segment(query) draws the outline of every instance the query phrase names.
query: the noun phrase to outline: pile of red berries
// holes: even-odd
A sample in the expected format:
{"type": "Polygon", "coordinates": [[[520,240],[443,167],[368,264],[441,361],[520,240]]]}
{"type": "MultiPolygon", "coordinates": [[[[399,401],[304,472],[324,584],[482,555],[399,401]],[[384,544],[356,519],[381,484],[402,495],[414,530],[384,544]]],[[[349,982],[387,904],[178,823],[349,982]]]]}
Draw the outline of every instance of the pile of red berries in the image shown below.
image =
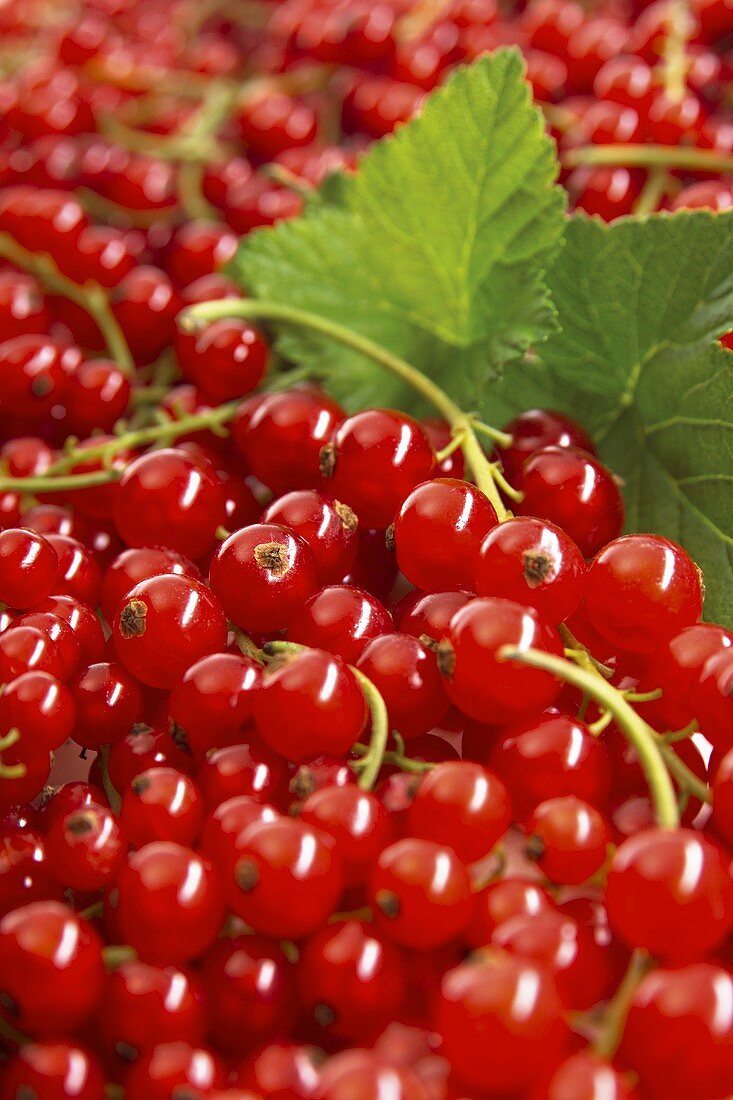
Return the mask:
{"type": "Polygon", "coordinates": [[[518,43],[567,165],[564,180],[579,207],[611,218],[653,194],[656,204],[729,207],[732,183],[709,170],[732,154],[730,0],[637,4],[608,0],[588,14],[572,0],[544,0],[503,10],[492,0],[428,3],[295,0],[274,4],[94,0],[49,25],[47,4],[14,0],[0,8],[4,78],[0,89],[0,346],[0,1100],[726,1100],[733,1092],[733,633],[701,620],[704,590],[700,571],[682,547],[657,535],[624,535],[621,489],[581,426],[554,410],[529,410],[499,431],[373,407],[350,415],[322,390],[276,371],[266,336],[241,318],[187,327],[180,309],[243,293],[222,271],[241,233],[301,212],[304,192],[418,110],[422,99],[456,65],[500,44],[518,43]],[[624,166],[622,145],[656,149],[648,163],[624,166]],[[588,148],[613,150],[597,168],[588,148]]]}

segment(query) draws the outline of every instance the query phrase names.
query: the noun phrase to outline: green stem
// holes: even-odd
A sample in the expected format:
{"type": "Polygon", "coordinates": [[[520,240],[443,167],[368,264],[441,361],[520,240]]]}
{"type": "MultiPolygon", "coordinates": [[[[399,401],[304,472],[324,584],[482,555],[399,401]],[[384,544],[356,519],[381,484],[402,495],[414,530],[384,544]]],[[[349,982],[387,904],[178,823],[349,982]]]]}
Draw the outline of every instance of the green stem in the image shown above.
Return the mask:
{"type": "MultiPolygon", "coordinates": [[[[360,746],[356,750],[365,749],[360,760],[353,765],[359,773],[358,783],[362,789],[371,790],[375,783],[384,762],[389,733],[388,715],[384,700],[375,685],[357,668],[348,666],[360,685],[370,712],[372,733],[369,747],[360,746]]],[[[265,643],[264,652],[267,656],[295,655],[307,649],[305,645],[284,641],[274,641],[265,643]]]]}
{"type": "Polygon", "coordinates": [[[683,98],[686,90],[687,46],[692,24],[691,14],[686,0],[667,0],[667,33],[662,56],[661,65],[663,71],[664,89],[668,98],[673,102],[680,102],[683,98]]]}
{"type": "Polygon", "coordinates": [[[39,493],[52,491],[59,492],[72,492],[76,490],[108,484],[121,476],[120,469],[111,469],[59,476],[46,474],[33,477],[10,477],[0,476],[0,492],[39,493]]]}
{"type": "Polygon", "coordinates": [[[632,953],[627,970],[612,999],[607,1005],[601,1030],[593,1045],[597,1054],[604,1058],[612,1059],[619,1045],[634,994],[640,982],[653,966],[651,959],[643,950],[637,949],[632,953]]]}
{"type": "Polygon", "coordinates": [[[61,273],[49,254],[32,252],[22,247],[8,233],[0,233],[0,255],[38,278],[45,288],[74,302],[87,312],[93,319],[102,333],[109,352],[121,371],[129,377],[135,377],[135,365],[123,332],[110,306],[107,292],[99,285],[90,281],[83,285],[78,284],[61,273]]]}
{"type": "Polygon", "coordinates": [[[712,796],[709,788],[684,762],[676,753],[671,745],[667,744],[662,737],[658,736],[657,741],[659,750],[664,760],[667,769],[673,777],[682,791],[688,793],[703,803],[712,804],[712,796]]]}
{"type": "MultiPolygon", "coordinates": [[[[16,479],[25,486],[34,480],[41,482],[48,478],[39,491],[58,487],[57,475],[73,468],[76,462],[110,458],[121,451],[133,451],[153,443],[170,442],[183,435],[206,429],[216,431],[234,418],[240,406],[241,401],[232,401],[206,411],[123,433],[111,440],[86,448],[81,451],[71,450],[58,459],[41,478],[34,479],[30,478],[16,479]]],[[[5,479],[0,479],[0,486],[5,483],[5,479]]]]}
{"type": "Polygon", "coordinates": [[[656,211],[669,189],[672,178],[667,168],[655,167],[649,171],[643,188],[633,208],[634,215],[645,216],[656,211]]]}
{"type": "Polygon", "coordinates": [[[667,770],[656,733],[626,701],[620,692],[595,671],[591,673],[564,659],[533,649],[523,650],[506,646],[499,651],[499,659],[516,661],[547,672],[564,682],[576,687],[592,698],[611,715],[635,750],[648,785],[659,827],[675,829],[680,825],[674,787],[667,770]]]}
{"type": "Polygon", "coordinates": [[[119,814],[122,800],[111,779],[109,772],[110,745],[105,745],[100,748],[99,754],[100,768],[104,790],[111,808],[115,815],[119,814]]]}
{"type": "Polygon", "coordinates": [[[453,433],[463,437],[461,449],[477,485],[491,502],[500,520],[508,517],[497,486],[491,464],[484,453],[474,430],[472,419],[441,389],[430,379],[400,357],[361,335],[337,323],[313,313],[282,304],[246,299],[229,299],[203,303],[191,307],[180,316],[182,324],[192,329],[209,321],[232,316],[237,316],[294,325],[316,332],[368,358],[399,378],[433,405],[450,425],[453,433]]]}
{"type": "Polygon", "coordinates": [[[102,953],[103,962],[106,970],[110,973],[117,969],[126,962],[133,961],[138,957],[135,949],[127,945],[108,945],[103,948],[102,953]]]}
{"type": "MultiPolygon", "coordinates": [[[[408,757],[403,753],[391,750],[386,750],[383,755],[383,764],[389,764],[409,773],[421,775],[435,767],[435,763],[416,760],[408,757]]],[[[355,754],[362,757],[367,756],[371,750],[370,746],[358,742],[352,749],[355,754]]]]}
{"type": "Polygon", "coordinates": [[[567,151],[563,159],[566,167],[571,168],[583,165],[612,165],[650,168],[654,167],[726,174],[733,172],[733,154],[721,154],[713,150],[682,146],[667,146],[648,144],[609,144],[605,145],[585,146],[567,151]]]}

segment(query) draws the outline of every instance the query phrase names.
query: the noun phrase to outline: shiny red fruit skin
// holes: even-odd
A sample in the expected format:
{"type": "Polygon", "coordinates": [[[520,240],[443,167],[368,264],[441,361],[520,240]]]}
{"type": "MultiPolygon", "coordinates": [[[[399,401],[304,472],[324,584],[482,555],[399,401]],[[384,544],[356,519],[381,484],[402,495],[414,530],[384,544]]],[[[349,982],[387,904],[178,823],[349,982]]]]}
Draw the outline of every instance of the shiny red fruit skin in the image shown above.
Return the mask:
{"type": "Polygon", "coordinates": [[[113,910],[115,925],[123,941],[134,947],[142,961],[159,966],[180,965],[198,957],[214,944],[225,915],[224,895],[218,871],[208,860],[189,849],[173,842],[153,842],[131,853],[118,879],[116,889],[108,900],[113,910]]]}
{"type": "Polygon", "coordinates": [[[434,455],[431,443],[419,423],[405,414],[386,409],[370,409],[350,417],[337,427],[331,440],[321,453],[321,467],[327,479],[328,491],[352,507],[365,527],[385,529],[392,523],[404,499],[415,486],[429,477],[434,465],[434,455]]]}
{"type": "Polygon", "coordinates": [[[175,551],[161,547],[130,547],[116,556],[107,568],[103,576],[100,602],[107,622],[112,623],[119,605],[135,585],[160,573],[168,573],[202,579],[199,569],[187,558],[175,551]]]}
{"type": "Polygon", "coordinates": [[[184,452],[173,448],[153,451],[141,456],[128,465],[120,481],[115,500],[115,525],[120,536],[129,547],[162,546],[193,559],[203,556],[214,545],[216,529],[226,521],[224,490],[213,468],[206,462],[196,460],[184,452]]]}
{"type": "Polygon", "coordinates": [[[209,1009],[208,1029],[212,1039],[219,1048],[232,1055],[237,1055],[277,1036],[289,1033],[295,1022],[297,1011],[294,968],[275,941],[252,935],[221,940],[208,953],[200,970],[209,1009]]]}
{"type": "Polygon", "coordinates": [[[698,620],[702,611],[703,591],[700,572],[691,558],[679,545],[658,535],[627,535],[613,541],[600,550],[589,567],[584,589],[585,610],[590,624],[616,648],[635,652],[654,653],[661,644],[698,620]]]}
{"type": "Polygon", "coordinates": [[[509,723],[529,713],[539,712],[553,703],[560,690],[559,682],[542,670],[531,669],[517,662],[499,661],[497,654],[505,645],[521,649],[536,648],[555,656],[562,655],[562,644],[556,630],[548,624],[532,609],[502,598],[486,597],[470,601],[452,617],[447,634],[447,642],[439,650],[439,666],[446,680],[446,688],[451,701],[469,717],[491,724],[509,723]]]}
{"type": "Polygon", "coordinates": [[[278,498],[269,505],[263,516],[263,522],[277,524],[289,528],[303,539],[309,546],[315,558],[320,585],[327,585],[342,580],[355,563],[358,547],[358,518],[351,508],[337,500],[330,500],[314,489],[294,490],[278,498]]]}
{"type": "Polygon", "coordinates": [[[619,535],[623,526],[624,508],[619,489],[609,470],[589,454],[574,447],[565,448],[554,446],[534,452],[524,463],[518,485],[524,496],[516,509],[519,514],[548,520],[566,532],[575,542],[585,557],[591,557],[607,543],[619,535]]]}
{"type": "Polygon", "coordinates": [[[508,520],[490,531],[481,545],[470,585],[480,596],[500,596],[534,608],[550,623],[561,623],[576,610],[583,596],[586,570],[584,559],[578,547],[566,533],[552,523],[528,517],[520,517],[508,520]]]}
{"type": "Polygon", "coordinates": [[[341,1052],[330,1059],[321,1072],[320,1082],[315,1094],[318,1100],[378,1100],[385,1095],[394,1100],[428,1100],[428,1093],[416,1073],[409,1067],[385,1063],[372,1051],[353,1049],[341,1052]]]}
{"type": "Polygon", "coordinates": [[[467,942],[474,948],[485,946],[491,942],[493,933],[496,928],[515,917],[524,915],[534,917],[553,908],[553,901],[541,885],[531,880],[509,876],[490,884],[477,895],[473,919],[466,933],[467,942]]]}
{"type": "Polygon", "coordinates": [[[298,994],[303,1011],[328,1033],[351,1041],[364,1040],[382,1029],[398,1013],[405,996],[406,970],[400,951],[388,940],[378,935],[372,925],[350,920],[332,924],[316,933],[303,947],[297,970],[298,994]]]}
{"type": "Polygon", "coordinates": [[[217,549],[210,567],[210,582],[212,590],[220,599],[227,615],[243,631],[255,633],[275,633],[287,627],[296,613],[318,588],[318,573],[315,559],[309,545],[299,536],[278,524],[254,524],[233,533],[217,549]]]}
{"type": "Polygon", "coordinates": [[[227,1081],[226,1067],[221,1059],[208,1048],[192,1046],[185,1042],[159,1043],[135,1062],[124,1078],[126,1095],[143,1097],[147,1100],[171,1100],[179,1093],[185,1096],[187,1090],[182,1086],[189,1086],[195,1093],[202,1089],[204,1095],[211,1094],[214,1088],[224,1088],[227,1081]]]}
{"type": "Polygon", "coordinates": [[[507,730],[492,744],[487,763],[505,782],[510,790],[516,819],[524,821],[551,790],[556,796],[575,795],[600,808],[607,803],[611,787],[611,761],[601,739],[593,737],[585,723],[560,714],[544,716],[516,725],[507,730]]]}
{"type": "Polygon", "coordinates": [[[497,449],[494,456],[501,461],[507,479],[512,485],[520,477],[525,458],[548,446],[567,448],[568,447],[578,448],[592,455],[596,454],[593,442],[582,426],[565,414],[554,410],[540,409],[531,409],[520,414],[503,427],[503,431],[512,436],[512,442],[508,448],[497,449]]]}
{"type": "Polygon", "coordinates": [[[547,1082],[538,1087],[537,1092],[531,1094],[531,1100],[593,1100],[601,1095],[608,1100],[640,1100],[639,1094],[631,1085],[632,1074],[623,1074],[612,1066],[607,1060],[589,1051],[581,1051],[562,1062],[547,1082]]]}
{"type": "Polygon", "coordinates": [[[232,429],[234,443],[254,475],[278,495],[299,488],[315,488],[323,484],[318,462],[321,449],[345,415],[340,406],[315,388],[303,386],[280,393],[257,395],[243,403],[232,429]]]}
{"type": "Polygon", "coordinates": [[[320,1054],[317,1050],[281,1040],[262,1047],[247,1058],[238,1068],[237,1074],[240,1085],[253,1090],[265,1100],[313,1100],[318,1085],[320,1054]]]}
{"type": "Polygon", "coordinates": [[[84,1024],[96,1009],[101,996],[104,978],[101,941],[94,928],[65,905],[55,901],[38,901],[8,913],[0,922],[0,1011],[6,1020],[29,1035],[68,1034],[84,1024]]]}
{"type": "Polygon", "coordinates": [[[107,977],[104,996],[105,1009],[99,1021],[100,1036],[105,1049],[123,1056],[135,1056],[148,1051],[157,1044],[180,1041],[195,1045],[203,1041],[206,1024],[206,1012],[204,990],[199,977],[188,971],[174,966],[155,966],[136,959],[123,963],[107,977]]]}
{"type": "Polygon", "coordinates": [[[696,960],[717,946],[725,938],[733,916],[733,888],[727,864],[720,850],[698,833],[690,829],[681,828],[673,831],[650,827],[626,839],[613,857],[607,881],[606,902],[611,930],[632,947],[643,947],[663,962],[683,963],[696,960]],[[691,876],[690,867],[695,867],[694,880],[691,876]]]}
{"type": "Polygon", "coordinates": [[[610,837],[607,822],[597,809],[572,794],[562,797],[547,799],[537,806],[526,824],[530,837],[527,850],[544,874],[552,882],[575,886],[587,880],[600,870],[605,861],[610,837]]]}
{"type": "Polygon", "coordinates": [[[309,794],[301,804],[299,815],[301,820],[324,831],[332,837],[341,856],[345,883],[349,886],[358,886],[363,883],[379,853],[392,841],[392,823],[383,805],[372,793],[363,790],[355,784],[336,785],[329,784],[309,794]]]}
{"type": "Polygon", "coordinates": [[[195,755],[202,757],[210,750],[236,735],[253,716],[254,700],[261,686],[262,670],[259,664],[251,658],[235,653],[214,653],[201,659],[190,666],[171,692],[168,708],[170,717],[185,733],[188,746],[195,755]]]}
{"type": "Polygon", "coordinates": [[[397,731],[406,739],[413,739],[440,725],[449,707],[449,700],[433,654],[417,639],[408,634],[389,633],[375,638],[368,642],[357,661],[357,668],[375,685],[387,707],[390,728],[397,731]]]}
{"type": "Polygon", "coordinates": [[[122,663],[138,680],[151,687],[170,689],[184,674],[188,667],[201,657],[225,649],[227,637],[227,624],[223,609],[212,592],[194,579],[172,575],[158,575],[135,586],[117,612],[113,630],[114,645],[122,663]]]}
{"type": "Polygon", "coordinates": [[[363,691],[351,669],[338,657],[322,650],[308,649],[292,655],[286,655],[266,671],[261,687],[254,700],[254,712],[258,731],[263,743],[292,763],[301,763],[321,754],[345,755],[359,739],[367,723],[368,711],[363,691]]]}
{"type": "Polygon", "coordinates": [[[434,1017],[435,1025],[443,1040],[443,1051],[457,1076],[475,1089],[514,1092],[530,1088],[560,1053],[566,1039],[562,1003],[551,975],[540,965],[497,949],[485,960],[464,963],[448,972],[443,979],[434,1017]],[[522,985],[533,990],[532,1002],[525,1005],[518,994],[522,985]]]}
{"type": "Polygon", "coordinates": [[[426,591],[464,590],[472,588],[474,579],[474,561],[484,538],[498,522],[496,512],[487,497],[476,487],[464,481],[446,478],[436,478],[416,486],[402,502],[394,523],[394,546],[400,571],[416,588],[426,591]]]}
{"type": "Polygon", "coordinates": [[[320,589],[291,620],[286,635],[287,639],[315,648],[322,648],[341,657],[346,663],[355,664],[369,641],[378,636],[392,632],[393,626],[390,615],[381,602],[364,589],[342,583],[320,589]]]}
{"type": "Polygon", "coordinates": [[[9,1063],[3,1078],[3,1096],[13,1100],[27,1096],[37,1097],[41,1100],[104,1100],[105,1088],[105,1074],[101,1064],[92,1052],[74,1043],[61,1040],[44,1040],[23,1045],[9,1063]]]}
{"type": "Polygon", "coordinates": [[[411,835],[449,845],[465,864],[472,863],[488,854],[507,832],[511,819],[511,805],[508,791],[500,778],[480,765],[469,761],[450,761],[440,763],[421,777],[413,803],[408,812],[408,827],[411,835]]]}
{"type": "Polygon", "coordinates": [[[431,950],[454,939],[469,923],[473,910],[473,900],[468,872],[451,848],[429,840],[407,838],[394,843],[382,851],[372,871],[368,887],[368,896],[374,910],[377,928],[400,945],[423,951],[431,950]]]}
{"type": "Polygon", "coordinates": [[[621,1056],[639,1076],[643,1095],[655,1100],[682,1094],[691,1100],[721,1100],[729,1095],[733,1076],[733,980],[729,971],[710,962],[698,962],[683,968],[657,969],[643,978],[635,990],[622,1039],[621,1056]]]}
{"type": "Polygon", "coordinates": [[[41,602],[50,596],[59,581],[59,561],[52,544],[42,536],[22,528],[7,528],[0,532],[0,600],[11,607],[25,609],[41,602]]]}
{"type": "Polygon", "coordinates": [[[330,836],[321,830],[294,819],[283,818],[273,822],[256,823],[246,830],[235,869],[233,881],[228,884],[229,903],[233,911],[256,931],[281,939],[299,939],[315,932],[334,910],[343,888],[343,876],[340,857],[330,836]]]}
{"type": "Polygon", "coordinates": [[[155,841],[171,841],[183,845],[194,845],[198,839],[204,816],[204,804],[195,784],[190,777],[170,767],[152,767],[135,776],[127,790],[123,792],[120,814],[120,823],[131,847],[138,848],[155,841]]]}

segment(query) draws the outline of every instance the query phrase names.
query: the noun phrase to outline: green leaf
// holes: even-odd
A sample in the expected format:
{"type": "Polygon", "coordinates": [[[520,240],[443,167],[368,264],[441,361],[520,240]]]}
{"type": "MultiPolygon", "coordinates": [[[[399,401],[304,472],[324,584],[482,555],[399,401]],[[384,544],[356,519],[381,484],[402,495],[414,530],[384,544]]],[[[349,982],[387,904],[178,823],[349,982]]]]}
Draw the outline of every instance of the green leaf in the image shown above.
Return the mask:
{"type": "Polygon", "coordinates": [[[496,422],[534,404],[555,406],[575,416],[596,435],[604,459],[624,479],[629,531],[654,530],[684,544],[706,574],[706,616],[733,627],[733,354],[719,346],[716,338],[733,327],[733,214],[696,212],[621,220],[609,226],[580,217],[570,221],[565,246],[547,275],[561,327],[542,348],[544,361],[509,371],[500,388],[487,395],[484,412],[496,422]]]}
{"type": "MultiPolygon", "coordinates": [[[[426,102],[421,116],[369,150],[355,175],[333,182],[324,194],[325,204],[312,206],[306,217],[252,234],[243,241],[233,267],[242,283],[257,296],[305,309],[346,325],[399,354],[437,380],[454,398],[473,404],[484,381],[552,331],[555,318],[541,274],[563,235],[564,193],[553,184],[558,170],[554,150],[531,98],[519,52],[506,49],[461,70],[426,102]]],[[[312,336],[292,331],[282,334],[281,350],[325,375],[333,392],[353,404],[366,402],[414,404],[414,398],[372,364],[312,336]]]]}

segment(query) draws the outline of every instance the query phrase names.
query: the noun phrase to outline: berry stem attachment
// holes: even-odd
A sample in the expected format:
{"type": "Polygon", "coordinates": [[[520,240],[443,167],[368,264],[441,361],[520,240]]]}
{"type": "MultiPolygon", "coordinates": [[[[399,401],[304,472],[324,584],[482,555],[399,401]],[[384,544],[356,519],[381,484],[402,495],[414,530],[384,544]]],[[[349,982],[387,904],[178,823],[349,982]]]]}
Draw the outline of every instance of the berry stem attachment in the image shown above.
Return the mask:
{"type": "MultiPolygon", "coordinates": [[[[393,765],[403,771],[413,774],[421,775],[435,767],[434,763],[412,759],[400,751],[386,750],[383,756],[383,764],[393,765]]],[[[354,753],[361,757],[366,757],[371,750],[369,745],[358,743],[351,748],[354,753]]]]}
{"type": "Polygon", "coordinates": [[[633,167],[678,169],[696,172],[706,172],[727,174],[733,172],[733,154],[721,154],[712,150],[681,146],[668,146],[632,143],[585,146],[567,151],[563,159],[564,165],[569,168],[587,165],[599,166],[604,165],[633,167]]]}
{"type": "Polygon", "coordinates": [[[595,1051],[599,1056],[609,1059],[613,1058],[619,1045],[635,990],[640,982],[653,967],[653,963],[647,953],[637,948],[632,954],[626,972],[613,997],[607,1005],[602,1026],[594,1044],[595,1051]]]}
{"type": "Polygon", "coordinates": [[[76,303],[90,315],[102,333],[110,355],[115,361],[121,372],[131,378],[135,378],[135,365],[122,329],[110,307],[108,293],[98,284],[90,280],[82,286],[61,273],[49,254],[32,252],[19,245],[8,233],[0,233],[0,255],[38,278],[45,288],[76,303]]]}
{"type": "Polygon", "coordinates": [[[564,682],[578,688],[609,712],[636,752],[649,787],[657,821],[660,827],[674,829],[679,827],[679,817],[674,787],[668,773],[656,733],[636,712],[617,689],[596,672],[591,673],[564,659],[532,649],[522,651],[513,647],[503,647],[499,652],[499,659],[516,661],[547,672],[564,682]]]}
{"type": "Polygon", "coordinates": [[[431,380],[403,359],[365,337],[337,323],[313,313],[277,303],[247,299],[229,299],[206,302],[191,307],[182,314],[180,319],[183,326],[192,329],[213,320],[234,316],[295,325],[318,333],[366,357],[399,378],[433,405],[450,425],[453,434],[462,438],[461,449],[478,487],[490,500],[500,520],[508,518],[509,514],[502,501],[496,481],[494,469],[482,449],[474,429],[472,418],[455,404],[450,397],[431,380]]]}
{"type": "MultiPolygon", "coordinates": [[[[358,785],[365,790],[372,790],[386,757],[386,748],[389,736],[389,726],[387,709],[381,694],[372,682],[358,669],[353,666],[348,666],[360,685],[371,715],[371,738],[369,746],[357,746],[354,751],[364,750],[360,759],[351,765],[359,772],[358,785]]],[[[285,654],[296,654],[308,648],[297,643],[273,641],[265,644],[264,653],[268,656],[274,657],[285,654]]]]}
{"type": "Polygon", "coordinates": [[[109,802],[110,807],[115,815],[119,815],[122,802],[121,798],[112,781],[109,772],[110,745],[105,745],[101,747],[99,754],[100,768],[102,778],[103,788],[109,802]]]}

